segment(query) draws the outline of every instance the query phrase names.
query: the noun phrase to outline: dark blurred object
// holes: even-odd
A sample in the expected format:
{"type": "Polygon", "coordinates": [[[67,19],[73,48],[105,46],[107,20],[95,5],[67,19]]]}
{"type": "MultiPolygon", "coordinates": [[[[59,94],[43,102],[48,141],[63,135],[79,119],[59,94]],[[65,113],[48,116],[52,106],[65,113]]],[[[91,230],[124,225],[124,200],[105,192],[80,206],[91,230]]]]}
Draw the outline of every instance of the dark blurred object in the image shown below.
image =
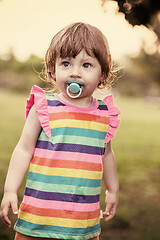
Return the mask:
{"type": "MultiPolygon", "coordinates": [[[[119,12],[121,12],[125,14],[125,18],[128,22],[134,26],[137,25],[143,25],[147,27],[147,28],[151,28],[157,35],[160,40],[160,22],[158,18],[158,12],[160,12],[160,1],[158,0],[111,0],[117,2],[119,7],[119,12]]],[[[107,0],[101,0],[102,4],[102,8],[104,6],[105,2],[109,1],[107,0]]]]}
{"type": "Polygon", "coordinates": [[[120,1],[114,0],[118,2],[119,7],[119,11],[124,13],[125,15],[126,20],[128,20],[133,26],[136,25],[141,25],[141,24],[146,26],[150,25],[153,17],[154,16],[160,11],[160,1],[156,0],[143,0],[139,1],[133,0],[132,1],[118,0],[120,1]],[[128,13],[126,10],[126,5],[128,5],[132,8],[131,9],[128,13]]]}

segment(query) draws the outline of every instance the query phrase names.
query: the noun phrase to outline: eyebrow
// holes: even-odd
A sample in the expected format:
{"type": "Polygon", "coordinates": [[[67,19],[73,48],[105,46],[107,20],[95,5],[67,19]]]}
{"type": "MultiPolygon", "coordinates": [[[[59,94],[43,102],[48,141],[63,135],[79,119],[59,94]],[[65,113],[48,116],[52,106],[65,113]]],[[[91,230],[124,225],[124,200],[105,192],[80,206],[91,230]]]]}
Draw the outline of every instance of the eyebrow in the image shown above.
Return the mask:
{"type": "Polygon", "coordinates": [[[63,57],[65,58],[60,57],[56,59],[58,59],[58,61],[65,60],[65,59],[68,60],[71,58],[69,57],[63,57]]]}
{"type": "Polygon", "coordinates": [[[89,57],[85,57],[81,60],[84,61],[94,61],[96,59],[94,57],[88,56],[89,57]]]}
{"type": "Polygon", "coordinates": [[[91,58],[87,57],[89,58],[83,58],[82,61],[91,61],[93,59],[91,58]]]}
{"type": "MultiPolygon", "coordinates": [[[[85,56],[85,57],[80,60],[83,61],[90,61],[95,58],[90,56],[85,56]]],[[[63,57],[65,58],[60,57],[56,59],[58,59],[58,61],[67,60],[68,61],[73,58],[74,59],[73,57],[63,57]]]]}

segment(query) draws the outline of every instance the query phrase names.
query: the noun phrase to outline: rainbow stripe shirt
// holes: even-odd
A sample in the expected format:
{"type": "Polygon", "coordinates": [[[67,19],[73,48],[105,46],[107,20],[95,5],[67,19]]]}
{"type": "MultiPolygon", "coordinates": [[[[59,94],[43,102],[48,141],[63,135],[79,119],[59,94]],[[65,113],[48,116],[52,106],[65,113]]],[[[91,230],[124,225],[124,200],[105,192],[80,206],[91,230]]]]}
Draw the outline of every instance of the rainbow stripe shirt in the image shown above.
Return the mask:
{"type": "Polygon", "coordinates": [[[15,230],[25,235],[37,237],[77,240],[88,239],[98,236],[100,233],[100,209],[99,202],[103,169],[102,161],[106,143],[113,138],[120,122],[118,118],[119,109],[113,105],[112,95],[107,96],[103,101],[94,99],[94,105],[89,108],[82,108],[71,105],[62,101],[57,94],[46,94],[39,86],[33,86],[30,97],[27,101],[26,113],[28,117],[28,113],[34,104],[42,129],[37,141],[33,157],[30,163],[29,171],[24,196],[19,211],[18,219],[15,225],[15,230]]]}

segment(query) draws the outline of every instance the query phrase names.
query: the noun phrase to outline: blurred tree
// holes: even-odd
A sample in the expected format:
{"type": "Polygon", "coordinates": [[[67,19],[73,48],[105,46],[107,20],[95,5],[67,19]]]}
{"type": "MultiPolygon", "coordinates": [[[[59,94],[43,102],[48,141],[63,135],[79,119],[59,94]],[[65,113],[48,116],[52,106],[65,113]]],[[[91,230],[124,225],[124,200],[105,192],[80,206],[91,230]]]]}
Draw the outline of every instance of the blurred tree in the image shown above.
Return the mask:
{"type": "Polygon", "coordinates": [[[131,58],[127,58],[125,67],[126,68],[121,70],[121,74],[120,81],[117,81],[116,86],[119,92],[124,95],[131,96],[146,96],[159,97],[160,95],[160,77],[159,58],[159,54],[150,55],[145,52],[142,48],[141,51],[139,55],[135,58],[135,57],[131,58]]]}
{"type": "Polygon", "coordinates": [[[12,50],[11,49],[5,59],[0,59],[0,88],[6,88],[21,92],[23,92],[27,90],[29,91],[32,85],[37,84],[43,87],[44,83],[40,78],[39,75],[41,76],[41,72],[44,64],[42,59],[36,56],[32,55],[25,61],[21,62],[17,60],[12,50]]]}
{"type": "Polygon", "coordinates": [[[141,52],[138,57],[134,58],[130,58],[130,60],[132,64],[132,68],[137,70],[136,71],[142,76],[145,76],[145,82],[147,82],[147,81],[151,83],[152,82],[158,83],[160,86],[160,78],[159,55],[157,54],[151,55],[145,54],[147,53],[143,50],[141,50],[141,52]]]}
{"type": "MultiPolygon", "coordinates": [[[[125,19],[131,24],[134,26],[135,25],[143,25],[147,27],[147,28],[151,28],[157,35],[159,40],[160,40],[160,1],[158,0],[111,0],[117,2],[119,7],[119,12],[123,12],[125,15],[125,19]]],[[[101,0],[102,6],[103,7],[104,5],[108,0],[101,0]]]]}
{"type": "Polygon", "coordinates": [[[122,77],[121,83],[122,91],[129,95],[133,95],[135,91],[139,94],[159,96],[160,92],[160,70],[159,66],[160,62],[160,1],[156,0],[101,0],[102,7],[104,7],[105,3],[109,1],[116,1],[119,7],[118,11],[124,13],[126,19],[132,26],[139,25],[145,25],[148,29],[152,30],[156,33],[157,37],[157,50],[154,54],[150,54],[142,47],[141,53],[135,58],[128,59],[128,62],[130,62],[130,67],[125,71],[127,71],[122,77]]]}

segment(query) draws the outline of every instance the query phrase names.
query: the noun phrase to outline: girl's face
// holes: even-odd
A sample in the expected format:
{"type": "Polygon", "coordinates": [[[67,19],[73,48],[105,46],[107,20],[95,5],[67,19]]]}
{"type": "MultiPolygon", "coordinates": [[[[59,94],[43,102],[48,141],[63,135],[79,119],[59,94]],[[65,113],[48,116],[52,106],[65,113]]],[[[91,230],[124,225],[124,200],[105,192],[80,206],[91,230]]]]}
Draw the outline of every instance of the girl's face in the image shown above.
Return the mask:
{"type": "Polygon", "coordinates": [[[56,82],[58,86],[62,93],[62,94],[67,95],[64,85],[67,80],[71,78],[75,78],[81,80],[85,86],[85,90],[84,93],[82,93],[80,97],[91,96],[98,84],[102,77],[102,74],[101,67],[97,59],[88,55],[85,51],[86,50],[82,50],[75,58],[67,58],[61,59],[63,58],[59,58],[56,60],[55,69],[55,74],[56,82]]]}

